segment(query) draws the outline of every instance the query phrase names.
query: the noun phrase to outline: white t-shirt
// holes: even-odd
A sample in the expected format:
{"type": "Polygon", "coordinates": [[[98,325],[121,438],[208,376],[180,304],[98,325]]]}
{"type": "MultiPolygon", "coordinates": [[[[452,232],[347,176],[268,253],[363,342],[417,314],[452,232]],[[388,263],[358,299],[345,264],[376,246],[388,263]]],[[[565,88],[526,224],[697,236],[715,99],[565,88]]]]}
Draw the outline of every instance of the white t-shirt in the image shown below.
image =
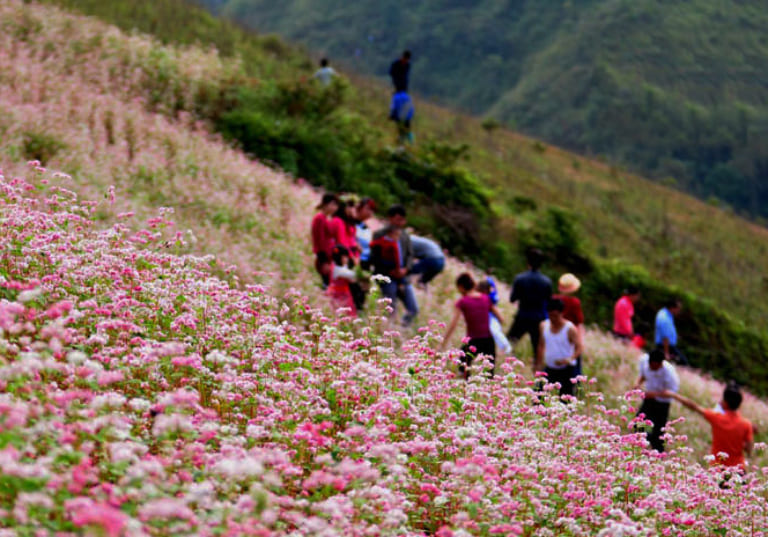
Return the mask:
{"type": "MultiPolygon", "coordinates": [[[[662,367],[655,371],[651,370],[649,366],[649,355],[645,354],[640,358],[639,365],[639,376],[645,379],[645,391],[658,392],[666,390],[677,392],[679,388],[679,378],[673,365],[666,360],[662,363],[662,367]]],[[[670,398],[657,397],[656,400],[660,402],[671,402],[670,398]]]]}
{"type": "Polygon", "coordinates": [[[544,328],[543,333],[544,342],[545,346],[544,351],[544,357],[546,366],[552,369],[562,369],[568,366],[563,365],[557,365],[556,362],[565,359],[571,358],[575,350],[575,346],[569,339],[568,334],[571,328],[575,328],[573,324],[569,321],[565,321],[565,323],[557,333],[552,333],[550,320],[545,320],[543,323],[544,328]]]}
{"type": "Polygon", "coordinates": [[[316,71],[313,78],[317,78],[322,84],[326,86],[330,84],[333,78],[336,74],[335,70],[332,67],[328,66],[327,67],[323,67],[316,71]]]}
{"type": "Polygon", "coordinates": [[[347,267],[334,264],[332,271],[331,280],[344,279],[353,282],[356,280],[356,275],[355,271],[347,267]]]}

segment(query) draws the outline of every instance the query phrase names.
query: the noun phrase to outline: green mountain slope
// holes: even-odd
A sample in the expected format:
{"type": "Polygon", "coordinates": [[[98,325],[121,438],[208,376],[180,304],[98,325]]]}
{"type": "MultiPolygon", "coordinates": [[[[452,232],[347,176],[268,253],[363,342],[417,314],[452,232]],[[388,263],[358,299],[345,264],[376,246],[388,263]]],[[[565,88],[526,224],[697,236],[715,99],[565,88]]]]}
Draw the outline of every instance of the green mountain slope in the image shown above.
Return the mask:
{"type": "Polygon", "coordinates": [[[679,319],[684,348],[696,363],[722,378],[734,376],[749,382],[755,392],[768,393],[768,373],[762,359],[768,352],[768,338],[758,330],[768,322],[764,268],[768,262],[768,231],[690,197],[599,162],[588,160],[423,101],[417,101],[417,144],[405,151],[391,148],[394,133],[386,117],[389,88],[354,75],[325,92],[309,79],[314,67],[305,54],[273,37],[252,35],[193,9],[181,11],[183,0],[154,0],[102,2],[95,0],[47,0],[102,17],[128,30],[150,31],[166,42],[196,43],[225,51],[227,44],[236,43],[226,53],[221,72],[200,84],[156,53],[141,79],[150,109],[176,118],[181,111],[201,121],[250,153],[324,188],[353,191],[373,196],[383,206],[398,199],[408,205],[410,222],[422,233],[431,233],[452,251],[507,279],[523,268],[522,252],[527,245],[538,244],[549,253],[548,273],[556,278],[563,269],[577,272],[585,281],[581,294],[590,322],[610,327],[612,304],[627,283],[640,284],[646,297],[637,314],[637,329],[649,337],[655,308],[672,294],[684,297],[686,313],[679,319]]]}
{"type": "Polygon", "coordinates": [[[658,179],[673,178],[679,187],[704,199],[715,196],[746,214],[768,217],[768,147],[764,140],[768,130],[768,79],[764,67],[768,59],[768,16],[761,2],[712,0],[637,2],[633,0],[482,1],[432,0],[405,5],[391,0],[352,3],[335,0],[273,2],[265,0],[203,0],[214,11],[262,31],[277,32],[323,51],[359,71],[384,76],[389,63],[405,46],[415,51],[412,88],[422,95],[436,97],[476,114],[491,115],[529,134],[586,154],[602,155],[658,179]]]}

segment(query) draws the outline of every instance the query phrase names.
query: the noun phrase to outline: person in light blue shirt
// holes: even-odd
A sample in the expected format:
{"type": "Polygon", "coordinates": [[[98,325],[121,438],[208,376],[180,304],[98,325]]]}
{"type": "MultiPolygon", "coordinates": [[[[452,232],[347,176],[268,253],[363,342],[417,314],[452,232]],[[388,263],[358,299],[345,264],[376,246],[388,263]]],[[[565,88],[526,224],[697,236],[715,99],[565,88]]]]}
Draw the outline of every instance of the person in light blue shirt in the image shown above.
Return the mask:
{"type": "Polygon", "coordinates": [[[655,320],[655,341],[656,347],[664,352],[664,355],[667,360],[674,360],[683,365],[687,365],[688,362],[684,355],[680,352],[677,346],[678,342],[678,336],[674,320],[675,316],[679,315],[682,309],[682,305],[679,299],[674,298],[668,301],[662,309],[658,311],[655,320]]]}
{"type": "Polygon", "coordinates": [[[437,276],[444,269],[445,263],[445,256],[439,244],[432,240],[411,234],[411,241],[414,257],[419,260],[413,265],[410,274],[420,274],[418,282],[421,286],[425,286],[437,276]]]}
{"type": "Polygon", "coordinates": [[[336,72],[333,68],[329,66],[329,61],[325,58],[323,58],[320,63],[321,67],[314,73],[313,78],[319,80],[321,84],[325,87],[329,86],[332,82],[334,77],[336,76],[336,72]]]}

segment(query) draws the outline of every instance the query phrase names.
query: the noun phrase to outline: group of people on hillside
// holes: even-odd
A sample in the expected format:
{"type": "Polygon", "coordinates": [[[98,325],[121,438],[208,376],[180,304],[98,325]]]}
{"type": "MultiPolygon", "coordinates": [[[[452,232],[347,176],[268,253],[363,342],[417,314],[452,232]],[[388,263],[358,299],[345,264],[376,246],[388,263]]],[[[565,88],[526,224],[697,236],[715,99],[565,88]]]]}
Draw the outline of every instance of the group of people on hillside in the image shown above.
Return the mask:
{"type": "MultiPolygon", "coordinates": [[[[639,420],[648,420],[651,424],[647,432],[647,439],[651,447],[658,452],[664,452],[664,429],[668,421],[671,401],[676,400],[703,416],[711,424],[713,437],[711,453],[716,462],[728,466],[745,466],[745,454],[751,454],[755,429],[738,411],[743,398],[737,384],[731,383],[725,388],[721,401],[715,409],[707,409],[678,394],[679,380],[672,360],[688,364],[677,348],[677,334],[673,319],[681,311],[681,302],[676,299],[668,302],[656,315],[655,347],[650,353],[641,355],[638,366],[639,373],[635,389],[645,386],[643,403],[637,414],[639,420]]],[[[533,373],[545,372],[548,382],[560,384],[559,396],[573,395],[575,386],[581,373],[581,358],[583,350],[584,317],[580,300],[574,296],[582,284],[574,274],[562,274],[558,282],[558,294],[553,296],[551,280],[539,271],[544,255],[534,248],[527,254],[528,270],[518,275],[514,280],[510,301],[518,303],[518,313],[508,333],[509,339],[516,341],[524,334],[529,334],[534,350],[533,373]]],[[[468,331],[458,372],[465,378],[475,357],[484,356],[489,360],[491,377],[495,363],[497,336],[492,329],[492,320],[502,321],[493,296],[465,272],[458,277],[456,285],[461,297],[455,304],[455,312],[443,341],[443,349],[463,316],[468,331]]],[[[641,298],[637,288],[630,288],[618,301],[615,308],[614,331],[621,339],[639,344],[631,325],[635,303],[641,298]]]]}
{"type": "Polygon", "coordinates": [[[551,280],[539,271],[544,257],[539,249],[530,249],[527,254],[528,270],[515,278],[509,301],[518,304],[517,314],[506,336],[501,329],[502,318],[497,308],[498,296],[493,280],[489,277],[477,284],[468,273],[461,274],[455,282],[461,297],[455,304],[455,310],[443,341],[443,348],[454,332],[460,318],[464,318],[467,329],[466,343],[463,347],[460,370],[466,379],[469,374],[469,367],[477,356],[484,356],[489,362],[489,372],[493,375],[497,347],[505,353],[511,352],[512,345],[527,333],[530,337],[534,353],[533,366],[534,372],[545,372],[551,382],[560,382],[560,395],[573,395],[574,380],[581,374],[581,358],[583,347],[584,317],[580,300],[572,295],[580,288],[580,282],[575,275],[568,273],[562,275],[558,282],[559,294],[553,296],[551,280]]]}
{"type": "MultiPolygon", "coordinates": [[[[656,347],[662,349],[667,360],[673,360],[682,365],[688,365],[687,359],[678,347],[678,335],[674,319],[682,312],[682,302],[677,298],[671,298],[664,303],[663,307],[659,309],[655,317],[654,343],[656,347]]],[[[630,286],[614,306],[614,317],[613,332],[615,336],[640,348],[644,346],[644,339],[635,333],[633,326],[633,319],[635,311],[635,304],[642,298],[638,287],[630,286]]]]}
{"type": "MultiPolygon", "coordinates": [[[[478,282],[468,273],[461,274],[455,282],[460,298],[454,303],[454,313],[442,342],[443,350],[463,317],[467,328],[458,373],[467,380],[473,363],[478,357],[487,360],[489,376],[493,376],[497,350],[510,354],[513,344],[526,334],[530,337],[534,355],[532,363],[534,374],[545,374],[549,382],[559,384],[559,396],[572,396],[582,371],[584,316],[580,300],[575,296],[582,283],[571,273],[563,274],[558,281],[558,293],[554,294],[551,280],[540,271],[545,256],[536,248],[527,251],[527,270],[517,275],[513,282],[509,301],[518,305],[515,318],[506,334],[501,327],[504,321],[498,307],[499,295],[493,278],[485,277],[478,282]]],[[[364,306],[369,273],[382,276],[378,281],[383,296],[390,299],[394,316],[398,299],[406,306],[401,324],[410,326],[419,310],[410,278],[417,277],[419,286],[425,286],[443,271],[446,257],[437,242],[408,233],[405,207],[393,204],[386,212],[386,224],[375,232],[367,225],[377,207],[371,198],[340,197],[329,192],[323,196],[311,225],[315,266],[329,295],[337,307],[345,307],[351,316],[358,314],[364,306]]],[[[663,432],[668,420],[671,401],[676,400],[703,416],[711,425],[713,433],[712,455],[725,465],[744,466],[744,455],[751,452],[754,434],[753,426],[738,412],[742,397],[737,385],[729,383],[717,408],[709,410],[678,394],[679,382],[673,363],[688,364],[679,349],[675,318],[682,310],[681,301],[674,299],[667,302],[655,315],[654,349],[640,358],[636,388],[644,387],[644,400],[636,416],[651,422],[647,437],[652,449],[664,452],[663,432]]],[[[633,319],[641,294],[637,288],[629,287],[615,304],[613,331],[616,337],[642,348],[644,341],[634,332],[633,319]]]]}
{"type": "MultiPolygon", "coordinates": [[[[414,104],[408,92],[410,73],[411,58],[412,54],[409,50],[405,50],[398,59],[392,62],[388,71],[393,87],[393,94],[391,98],[388,118],[394,122],[397,130],[397,144],[413,143],[414,139],[411,127],[415,112],[414,104]]],[[[321,58],[319,68],[312,77],[325,87],[329,86],[337,75],[336,71],[331,67],[327,58],[321,58]]]]}
{"type": "Polygon", "coordinates": [[[394,315],[398,299],[402,302],[405,309],[402,319],[403,326],[410,325],[420,310],[411,281],[412,276],[417,279],[416,285],[425,288],[445,267],[445,256],[441,247],[434,240],[412,234],[406,230],[407,216],[405,208],[401,205],[392,205],[386,212],[387,224],[373,233],[367,222],[373,217],[376,204],[371,198],[365,197],[358,200],[355,196],[340,197],[332,193],[326,193],[317,208],[318,212],[312,220],[311,231],[316,270],[321,277],[324,287],[336,306],[346,308],[350,315],[357,315],[364,309],[369,274],[384,276],[378,279],[382,295],[391,299],[394,315]]]}
{"type": "MultiPolygon", "coordinates": [[[[497,350],[507,355],[521,337],[528,333],[532,345],[534,374],[545,374],[549,383],[558,383],[560,396],[572,396],[582,371],[584,316],[580,300],[575,295],[582,284],[575,275],[566,272],[558,281],[558,294],[553,294],[552,281],[540,271],[544,256],[538,249],[530,249],[527,256],[528,269],[514,278],[510,300],[518,305],[517,314],[507,333],[503,332],[497,287],[490,276],[477,281],[468,273],[461,274],[456,281],[459,297],[442,344],[443,349],[463,318],[467,329],[459,367],[460,376],[468,380],[471,366],[477,357],[486,357],[489,375],[493,377],[497,350]]],[[[326,193],[312,224],[313,246],[316,257],[316,267],[335,304],[347,307],[353,315],[362,309],[365,301],[365,270],[388,277],[380,283],[383,296],[391,299],[394,308],[397,298],[404,303],[403,326],[409,325],[418,313],[418,305],[409,278],[419,274],[419,285],[425,285],[443,270],[445,259],[441,248],[434,241],[410,234],[405,230],[406,212],[401,205],[392,206],[386,213],[388,224],[373,234],[366,224],[376,205],[366,197],[356,203],[326,193]]],[[[644,400],[636,416],[651,422],[646,435],[650,446],[659,453],[664,451],[663,435],[673,399],[705,417],[712,427],[712,454],[716,461],[728,466],[743,466],[753,444],[754,428],[738,411],[743,397],[737,385],[730,383],[725,389],[721,400],[715,409],[707,409],[678,394],[679,380],[673,362],[687,366],[688,361],[679,348],[675,319],[683,308],[679,299],[668,300],[657,312],[654,321],[654,344],[652,352],[640,356],[636,389],[644,387],[644,400]]],[[[390,65],[389,74],[394,88],[388,117],[397,124],[398,144],[414,141],[411,126],[414,115],[413,101],[408,93],[411,53],[407,50],[390,65]]],[[[645,339],[634,331],[633,319],[641,294],[638,288],[630,286],[614,305],[613,335],[640,350],[645,346],[645,339]]],[[[325,58],[315,76],[324,85],[330,84],[336,73],[325,58]]]]}

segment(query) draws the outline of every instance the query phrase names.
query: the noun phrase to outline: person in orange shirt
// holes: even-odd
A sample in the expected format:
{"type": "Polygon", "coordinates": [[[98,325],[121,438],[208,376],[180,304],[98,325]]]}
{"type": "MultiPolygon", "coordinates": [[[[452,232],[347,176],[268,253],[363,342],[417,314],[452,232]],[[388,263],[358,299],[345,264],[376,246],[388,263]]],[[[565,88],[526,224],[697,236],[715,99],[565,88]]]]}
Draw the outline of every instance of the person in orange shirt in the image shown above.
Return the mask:
{"type": "Polygon", "coordinates": [[[711,453],[715,458],[715,462],[727,466],[738,466],[742,467],[746,466],[745,454],[750,455],[752,450],[754,433],[752,424],[738,412],[742,399],[742,395],[738,387],[730,384],[725,388],[720,405],[722,411],[704,408],[687,398],[671,391],[665,391],[663,396],[674,398],[688,408],[702,415],[711,425],[713,434],[711,453]],[[723,459],[721,453],[726,453],[727,457],[723,459]]]}

